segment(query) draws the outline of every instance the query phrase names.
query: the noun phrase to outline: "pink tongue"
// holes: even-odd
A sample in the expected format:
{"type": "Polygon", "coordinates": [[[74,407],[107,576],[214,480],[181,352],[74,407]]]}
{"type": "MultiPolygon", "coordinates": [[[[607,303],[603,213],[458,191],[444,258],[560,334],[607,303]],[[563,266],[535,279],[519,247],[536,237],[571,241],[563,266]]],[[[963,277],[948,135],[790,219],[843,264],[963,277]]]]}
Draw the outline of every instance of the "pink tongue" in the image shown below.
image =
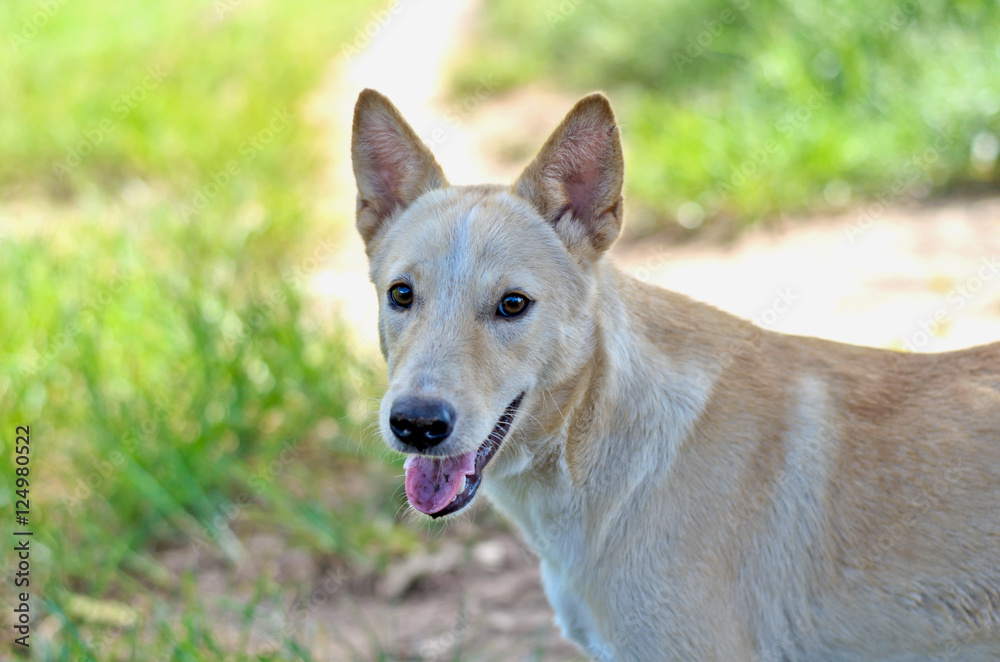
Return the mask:
{"type": "Polygon", "coordinates": [[[404,464],[406,493],[412,506],[425,514],[433,514],[445,508],[458,494],[463,484],[463,477],[467,475],[472,476],[475,472],[476,450],[460,456],[441,459],[410,455],[404,464]]]}

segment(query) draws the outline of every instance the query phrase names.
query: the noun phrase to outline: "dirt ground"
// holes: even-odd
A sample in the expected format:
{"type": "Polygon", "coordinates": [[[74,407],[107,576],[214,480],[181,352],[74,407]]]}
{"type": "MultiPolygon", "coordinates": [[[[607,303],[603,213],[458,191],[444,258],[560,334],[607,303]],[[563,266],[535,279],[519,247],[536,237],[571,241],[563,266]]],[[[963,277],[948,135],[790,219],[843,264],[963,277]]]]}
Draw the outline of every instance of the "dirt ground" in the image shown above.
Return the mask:
{"type": "Polygon", "coordinates": [[[307,646],[316,660],[345,661],[535,661],[568,661],[586,659],[559,636],[540,583],[536,557],[513,535],[494,525],[481,526],[463,518],[432,544],[429,552],[402,559],[384,572],[376,572],[362,564],[352,565],[289,548],[287,540],[272,534],[250,534],[241,542],[253,553],[234,565],[214,550],[187,547],[162,553],[157,559],[173,576],[190,576],[213,622],[212,633],[224,647],[261,655],[274,654],[287,636],[307,646]],[[260,604],[249,641],[241,641],[242,624],[235,617],[241,606],[254,602],[254,586],[263,576],[282,586],[285,594],[280,604],[260,604]]]}
{"type": "Polygon", "coordinates": [[[458,654],[462,660],[584,660],[573,646],[561,639],[553,623],[553,615],[540,585],[537,560],[514,536],[500,531],[482,532],[468,531],[471,538],[464,545],[451,540],[429,558],[408,559],[376,582],[372,593],[346,597],[333,610],[331,616],[340,631],[341,647],[370,652],[374,641],[397,660],[454,660],[458,654]]]}

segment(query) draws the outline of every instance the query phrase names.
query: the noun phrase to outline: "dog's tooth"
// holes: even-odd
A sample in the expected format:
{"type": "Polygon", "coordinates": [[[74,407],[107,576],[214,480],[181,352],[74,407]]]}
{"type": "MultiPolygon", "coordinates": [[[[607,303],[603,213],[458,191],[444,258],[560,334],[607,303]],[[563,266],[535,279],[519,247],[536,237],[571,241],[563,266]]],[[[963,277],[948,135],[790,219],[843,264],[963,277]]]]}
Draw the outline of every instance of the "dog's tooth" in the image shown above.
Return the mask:
{"type": "Polygon", "coordinates": [[[460,494],[465,491],[466,488],[468,483],[468,479],[467,475],[463,475],[462,483],[460,488],[459,493],[460,494]]]}

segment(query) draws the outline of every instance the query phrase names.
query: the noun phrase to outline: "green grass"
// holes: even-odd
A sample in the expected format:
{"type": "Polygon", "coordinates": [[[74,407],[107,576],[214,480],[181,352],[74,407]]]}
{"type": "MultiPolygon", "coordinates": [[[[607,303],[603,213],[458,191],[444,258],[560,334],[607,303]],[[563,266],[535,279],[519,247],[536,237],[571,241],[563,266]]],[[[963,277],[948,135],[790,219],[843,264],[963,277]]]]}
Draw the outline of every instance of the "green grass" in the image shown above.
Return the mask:
{"type": "MultiPolygon", "coordinates": [[[[197,588],[165,571],[157,559],[163,551],[192,549],[233,562],[252,553],[242,543],[254,531],[270,531],[309,553],[375,567],[419,543],[418,532],[394,525],[398,463],[360,445],[375,384],[382,380],[337,323],[324,323],[308,308],[298,276],[307,274],[320,232],[312,227],[321,160],[313,127],[303,119],[303,105],[342,47],[381,5],[377,1],[131,2],[83,0],[47,5],[19,0],[0,6],[0,23],[12,27],[0,52],[0,191],[5,204],[0,215],[18,219],[0,240],[0,446],[0,509],[12,510],[15,425],[31,425],[32,643],[37,659],[309,659],[294,635],[265,655],[230,649],[213,629],[197,588]],[[342,502],[340,477],[350,475],[373,487],[342,502]],[[127,627],[107,622],[107,613],[81,596],[130,615],[127,627]]],[[[247,634],[259,605],[279,600],[284,587],[265,583],[251,603],[234,605],[247,634]]]]}
{"type": "Polygon", "coordinates": [[[509,1],[488,4],[472,54],[457,74],[458,95],[474,88],[481,76],[492,76],[502,89],[538,80],[578,93],[601,87],[611,93],[626,140],[627,194],[649,212],[634,221],[633,230],[653,231],[681,215],[690,226],[702,216],[741,227],[784,212],[832,208],[871,199],[899,202],[928,193],[978,189],[1000,183],[995,147],[1000,131],[1000,90],[997,86],[1000,52],[991,36],[1000,30],[1000,7],[995,2],[924,0],[875,4],[854,0],[821,3],[786,0],[645,0],[624,6],[607,0],[509,1]],[[970,157],[977,139],[979,159],[970,157]]]}

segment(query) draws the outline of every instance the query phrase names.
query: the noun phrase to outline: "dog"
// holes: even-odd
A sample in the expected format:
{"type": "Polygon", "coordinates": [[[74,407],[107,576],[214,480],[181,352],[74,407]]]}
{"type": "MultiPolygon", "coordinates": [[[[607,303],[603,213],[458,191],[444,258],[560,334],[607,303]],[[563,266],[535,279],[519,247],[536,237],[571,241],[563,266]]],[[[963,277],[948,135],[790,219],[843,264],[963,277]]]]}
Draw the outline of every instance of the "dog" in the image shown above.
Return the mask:
{"type": "Polygon", "coordinates": [[[540,558],[542,580],[562,633],[597,660],[847,661],[1000,660],[1000,343],[943,354],[908,354],[775,333],[701,303],[628,277],[604,257],[622,230],[623,155],[617,123],[606,96],[594,92],[575,105],[513,185],[451,186],[432,154],[385,96],[367,89],[356,100],[351,153],[358,191],[356,219],[379,300],[379,338],[390,380],[379,411],[380,432],[390,447],[407,454],[404,489],[413,508],[434,518],[462,512],[482,493],[515,524],[540,558]]]}

